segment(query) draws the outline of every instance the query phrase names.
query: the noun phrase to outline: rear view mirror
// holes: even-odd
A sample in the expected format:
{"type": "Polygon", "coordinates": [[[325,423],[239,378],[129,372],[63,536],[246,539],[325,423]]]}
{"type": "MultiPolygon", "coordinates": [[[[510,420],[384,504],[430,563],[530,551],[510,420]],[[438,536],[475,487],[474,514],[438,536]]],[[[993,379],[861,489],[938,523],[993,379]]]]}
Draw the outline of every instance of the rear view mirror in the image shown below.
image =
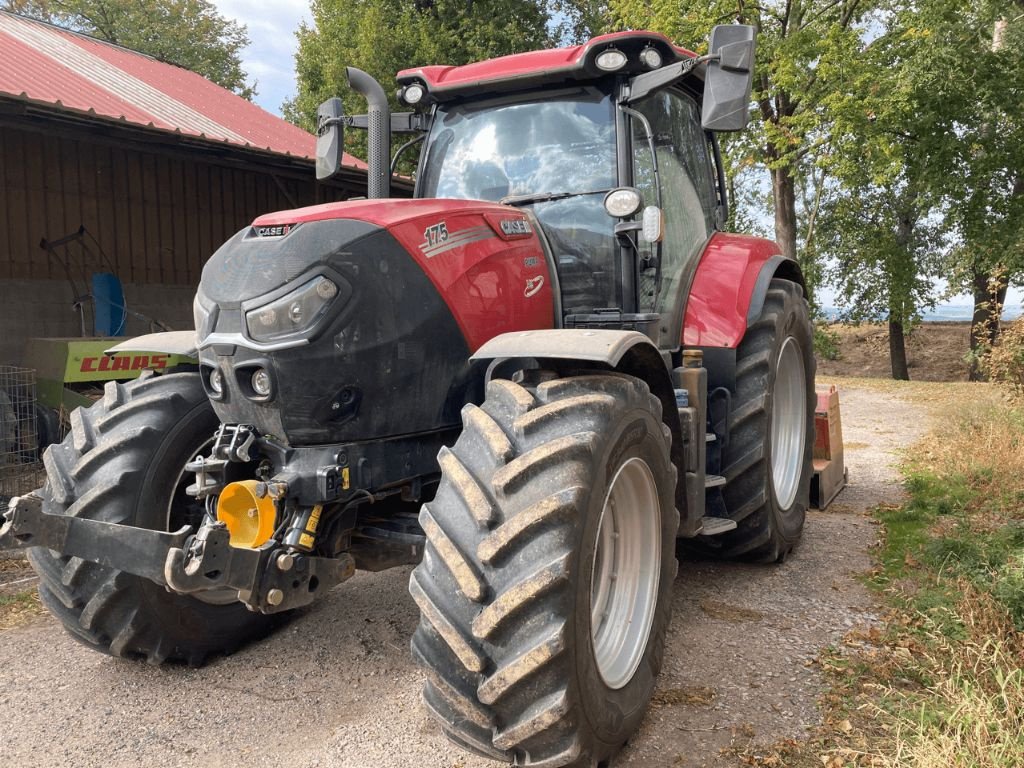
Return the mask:
{"type": "Polygon", "coordinates": [[[331,98],[322,103],[318,109],[317,118],[316,167],[316,177],[320,182],[334,178],[340,171],[343,152],[343,122],[344,116],[342,100],[338,98],[331,98]]]}
{"type": "Polygon", "coordinates": [[[702,125],[706,130],[723,131],[737,131],[745,128],[749,120],[749,107],[752,83],[755,47],[755,31],[751,25],[718,25],[712,30],[709,49],[710,57],[705,78],[702,114],[702,125]]]}

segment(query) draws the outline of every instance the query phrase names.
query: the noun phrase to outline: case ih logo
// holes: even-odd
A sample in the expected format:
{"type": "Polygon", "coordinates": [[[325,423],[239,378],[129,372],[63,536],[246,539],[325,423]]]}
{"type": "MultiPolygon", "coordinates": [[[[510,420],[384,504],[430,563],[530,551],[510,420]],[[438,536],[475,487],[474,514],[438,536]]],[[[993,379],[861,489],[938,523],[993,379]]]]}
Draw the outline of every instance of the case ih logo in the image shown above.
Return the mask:
{"type": "Polygon", "coordinates": [[[282,237],[288,234],[291,229],[294,225],[290,224],[283,224],[285,225],[265,226],[258,226],[254,227],[254,232],[257,237],[282,237]]]}
{"type": "Polygon", "coordinates": [[[499,225],[503,233],[507,236],[527,236],[533,233],[529,223],[526,219],[502,219],[499,225]]]}
{"type": "Polygon", "coordinates": [[[135,371],[152,369],[159,370],[167,367],[168,355],[164,354],[155,354],[151,355],[127,355],[111,357],[104,355],[97,357],[86,357],[81,360],[80,372],[87,373],[114,371],[135,371]]]}

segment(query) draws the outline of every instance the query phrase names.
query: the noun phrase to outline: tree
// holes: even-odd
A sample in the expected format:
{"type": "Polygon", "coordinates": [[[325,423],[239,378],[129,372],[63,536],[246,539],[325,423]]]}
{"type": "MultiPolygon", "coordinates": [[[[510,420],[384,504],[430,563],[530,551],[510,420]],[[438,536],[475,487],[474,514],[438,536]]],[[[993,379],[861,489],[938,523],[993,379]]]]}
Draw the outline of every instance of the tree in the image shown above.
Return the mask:
{"type": "Polygon", "coordinates": [[[0,8],[36,18],[128,48],[193,71],[247,99],[255,96],[255,88],[249,84],[241,65],[241,52],[249,43],[246,27],[219,14],[214,4],[208,0],[0,0],[0,8]]]}
{"type": "Polygon", "coordinates": [[[935,138],[931,152],[945,162],[944,172],[933,180],[947,200],[946,213],[959,245],[951,266],[955,285],[974,294],[974,309],[971,333],[971,379],[982,378],[976,360],[998,337],[1003,303],[1009,283],[1024,270],[1024,60],[1019,53],[1024,42],[1024,0],[1010,2],[927,0],[905,14],[904,28],[912,31],[918,65],[910,74],[920,91],[929,95],[935,138]]]}
{"type": "MultiPolygon", "coordinates": [[[[296,60],[298,95],[283,108],[287,118],[308,129],[314,128],[317,104],[332,96],[342,96],[347,112],[363,112],[366,104],[347,87],[344,70],[347,66],[359,67],[375,77],[392,95],[392,108],[399,108],[391,87],[398,70],[432,64],[455,65],[545,47],[553,42],[547,30],[549,18],[545,4],[531,0],[382,0],[312,0],[313,25],[302,24],[297,33],[299,44],[296,60]]],[[[362,137],[346,136],[346,146],[357,153],[362,137]]]]}
{"type": "Polygon", "coordinates": [[[842,73],[845,68],[856,66],[856,60],[848,58],[848,52],[861,38],[855,26],[869,6],[867,0],[808,0],[751,4],[729,0],[712,0],[708,2],[651,3],[644,0],[611,0],[609,7],[614,26],[655,29],[690,47],[700,48],[715,24],[736,22],[754,25],[758,32],[758,48],[753,95],[758,119],[750,133],[731,144],[730,151],[748,154],[751,161],[769,169],[771,180],[776,239],[785,254],[798,256],[798,223],[797,194],[802,166],[817,146],[822,128],[821,104],[835,86],[822,72],[842,73]]]}

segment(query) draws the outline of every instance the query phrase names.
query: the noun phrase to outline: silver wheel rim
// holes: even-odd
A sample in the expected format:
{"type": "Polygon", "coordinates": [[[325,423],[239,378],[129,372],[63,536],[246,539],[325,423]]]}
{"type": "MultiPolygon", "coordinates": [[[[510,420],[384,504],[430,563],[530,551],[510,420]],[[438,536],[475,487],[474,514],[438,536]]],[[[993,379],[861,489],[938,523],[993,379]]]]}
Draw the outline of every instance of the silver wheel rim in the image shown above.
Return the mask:
{"type": "Polygon", "coordinates": [[[773,391],[773,406],[771,422],[771,461],[773,486],[777,502],[781,508],[787,509],[794,503],[802,473],[806,437],[807,411],[804,362],[798,343],[793,337],[787,337],[780,351],[776,367],[776,375],[773,391]]]}
{"type": "Polygon", "coordinates": [[[604,682],[610,689],[621,689],[632,679],[644,655],[653,621],[661,571],[661,540],[660,509],[656,483],[648,465],[640,458],[631,458],[619,468],[610,486],[601,515],[591,579],[591,640],[597,667],[604,682]]]}

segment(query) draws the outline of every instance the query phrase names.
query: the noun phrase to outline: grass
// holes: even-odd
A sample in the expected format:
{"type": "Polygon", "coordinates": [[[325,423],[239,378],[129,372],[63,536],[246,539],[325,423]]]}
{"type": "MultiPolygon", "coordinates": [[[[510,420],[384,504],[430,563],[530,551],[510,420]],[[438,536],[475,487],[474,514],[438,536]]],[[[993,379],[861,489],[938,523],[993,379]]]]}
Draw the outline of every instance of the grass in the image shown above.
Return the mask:
{"type": "Polygon", "coordinates": [[[851,727],[838,738],[825,766],[865,765],[907,768],[1016,768],[1024,765],[1024,485],[1024,410],[997,397],[957,398],[945,403],[939,428],[916,449],[903,469],[909,501],[875,511],[885,533],[870,584],[886,597],[891,610],[885,630],[868,637],[847,637],[848,645],[823,662],[834,688],[826,703],[832,720],[842,717],[851,727]]]}
{"type": "Polygon", "coordinates": [[[40,603],[36,589],[31,589],[11,595],[0,595],[0,632],[23,624],[34,617],[43,614],[45,610],[40,603]]]}

